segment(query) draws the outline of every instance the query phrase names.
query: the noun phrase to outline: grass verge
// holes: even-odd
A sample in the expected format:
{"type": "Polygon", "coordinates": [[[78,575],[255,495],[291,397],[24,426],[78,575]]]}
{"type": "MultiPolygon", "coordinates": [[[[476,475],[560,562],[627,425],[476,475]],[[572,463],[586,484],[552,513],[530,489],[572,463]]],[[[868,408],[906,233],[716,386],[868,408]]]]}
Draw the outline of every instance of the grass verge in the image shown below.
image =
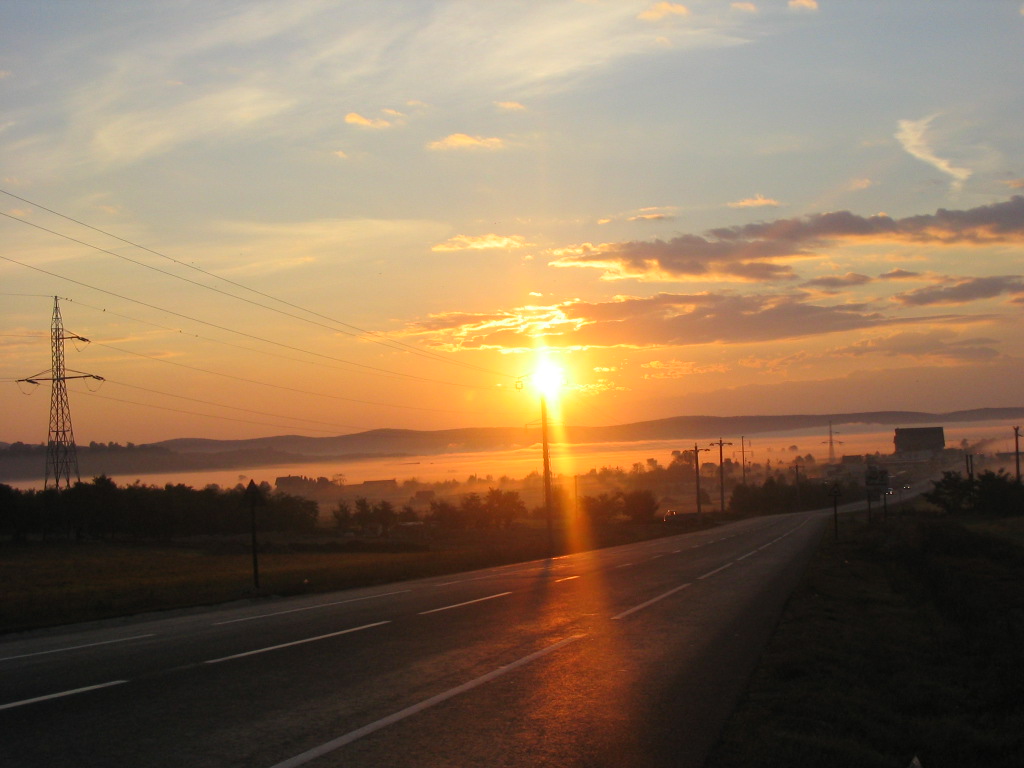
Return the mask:
{"type": "Polygon", "coordinates": [[[1024,765],[1024,549],[1019,543],[1020,519],[1004,521],[972,522],[969,527],[947,519],[898,520],[884,526],[848,526],[838,543],[829,534],[788,606],[751,680],[747,692],[706,765],[710,768],[745,766],[907,767],[916,756],[925,768],[982,766],[999,768],[1024,765]]]}
{"type": "MultiPolygon", "coordinates": [[[[547,557],[549,549],[544,527],[521,526],[511,531],[465,532],[427,543],[398,540],[344,540],[328,535],[299,538],[285,534],[262,537],[259,558],[260,590],[254,589],[251,551],[247,536],[187,540],[171,545],[59,540],[0,544],[0,633],[4,633],[186,607],[217,604],[243,599],[340,590],[458,572],[547,557]]],[[[680,526],[653,525],[611,527],[586,546],[609,546],[682,532],[680,526]]],[[[563,553],[574,549],[558,531],[557,550],[563,553]]]]}

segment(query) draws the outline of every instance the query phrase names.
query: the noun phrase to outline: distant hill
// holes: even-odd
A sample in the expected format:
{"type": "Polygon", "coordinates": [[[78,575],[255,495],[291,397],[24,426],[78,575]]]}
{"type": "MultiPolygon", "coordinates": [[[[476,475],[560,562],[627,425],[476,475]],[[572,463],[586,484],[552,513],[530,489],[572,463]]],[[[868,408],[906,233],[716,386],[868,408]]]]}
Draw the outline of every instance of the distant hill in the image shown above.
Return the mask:
{"type": "MultiPolygon", "coordinates": [[[[381,429],[332,437],[279,436],[244,440],[219,440],[182,438],[129,447],[78,447],[78,458],[82,478],[101,474],[132,475],[235,468],[246,470],[262,466],[317,463],[325,461],[502,450],[533,446],[541,440],[539,429],[491,427],[427,431],[395,429],[381,429]]],[[[603,427],[568,427],[559,430],[558,440],[572,444],[636,442],[679,439],[681,448],[692,441],[794,431],[827,431],[830,421],[835,428],[850,424],[878,425],[880,430],[917,425],[941,426],[959,422],[1001,421],[1014,424],[1024,422],[1024,408],[987,408],[943,413],[900,411],[808,415],[750,416],[684,416],[603,427]]],[[[0,451],[0,481],[41,478],[45,460],[45,446],[16,446],[0,451]]]]}
{"type": "MultiPolygon", "coordinates": [[[[679,439],[701,439],[820,428],[825,432],[830,422],[836,427],[845,424],[875,424],[885,427],[1024,419],[1024,408],[987,408],[941,413],[899,411],[806,415],[752,416],[684,416],[603,427],[566,427],[560,431],[560,440],[573,444],[679,439]]],[[[539,429],[496,427],[428,431],[383,429],[332,437],[309,437],[293,435],[229,441],[185,438],[151,444],[178,453],[210,453],[263,451],[322,458],[353,455],[422,455],[507,449],[535,444],[539,439],[539,429]]]]}

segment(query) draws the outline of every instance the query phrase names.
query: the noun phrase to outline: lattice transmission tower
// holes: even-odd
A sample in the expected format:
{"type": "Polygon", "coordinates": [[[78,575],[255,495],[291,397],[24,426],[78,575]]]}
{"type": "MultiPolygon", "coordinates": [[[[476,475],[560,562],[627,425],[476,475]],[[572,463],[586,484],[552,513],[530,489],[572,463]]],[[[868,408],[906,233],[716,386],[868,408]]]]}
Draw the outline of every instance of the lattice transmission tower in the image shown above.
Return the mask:
{"type": "Polygon", "coordinates": [[[59,306],[59,298],[55,296],[51,326],[51,342],[52,364],[50,370],[18,381],[35,385],[43,381],[52,381],[46,465],[44,476],[44,488],[48,487],[51,477],[54,481],[55,487],[59,488],[62,480],[70,488],[72,475],[80,482],[80,477],[66,383],[68,379],[91,379],[103,381],[101,376],[74,371],[69,375],[65,368],[64,355],[64,342],[69,339],[88,343],[88,339],[77,335],[65,333],[59,306]]]}

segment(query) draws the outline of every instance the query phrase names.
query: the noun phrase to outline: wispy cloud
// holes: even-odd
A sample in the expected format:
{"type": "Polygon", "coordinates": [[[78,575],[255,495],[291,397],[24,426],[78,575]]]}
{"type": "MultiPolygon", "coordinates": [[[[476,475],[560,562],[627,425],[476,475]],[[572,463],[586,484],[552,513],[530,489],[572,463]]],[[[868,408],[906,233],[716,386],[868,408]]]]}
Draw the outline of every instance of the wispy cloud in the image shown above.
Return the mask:
{"type": "Polygon", "coordinates": [[[346,114],[344,119],[346,123],[366,128],[379,129],[387,128],[391,126],[391,122],[382,118],[369,118],[355,112],[351,112],[346,114]]]}
{"type": "Polygon", "coordinates": [[[655,21],[676,16],[686,16],[690,14],[689,9],[682,4],[662,1],[655,3],[637,15],[637,18],[646,21],[655,21]]]}
{"type": "Polygon", "coordinates": [[[521,103],[514,101],[499,101],[494,103],[501,111],[525,111],[526,107],[521,103]]]}
{"type": "Polygon", "coordinates": [[[776,207],[781,206],[779,202],[773,199],[765,198],[762,194],[758,193],[753,197],[727,203],[727,207],[736,208],[767,207],[776,207]]]}
{"type": "Polygon", "coordinates": [[[455,133],[437,141],[431,142],[427,145],[428,149],[437,151],[460,150],[499,150],[505,148],[506,144],[502,138],[474,136],[463,133],[455,133]]]}
{"type": "Polygon", "coordinates": [[[730,7],[736,10],[748,13],[757,13],[758,9],[755,3],[751,2],[731,2],[730,7]]]}
{"type": "Polygon", "coordinates": [[[524,237],[516,235],[504,236],[491,233],[480,236],[470,236],[460,235],[450,238],[444,242],[433,246],[430,250],[438,252],[485,250],[504,250],[519,249],[531,245],[524,237]]]}
{"type": "Polygon", "coordinates": [[[793,10],[814,11],[818,10],[819,8],[817,0],[788,0],[788,7],[793,10]]]}
{"type": "Polygon", "coordinates": [[[876,355],[887,357],[908,357],[918,361],[930,359],[934,362],[962,364],[990,360],[1000,355],[995,346],[999,343],[996,339],[982,337],[962,339],[958,338],[956,332],[944,328],[925,332],[902,332],[865,339],[843,348],[828,350],[829,355],[859,356],[876,355]]]}
{"type": "Polygon", "coordinates": [[[930,165],[953,178],[952,186],[954,190],[959,190],[973,172],[969,169],[954,166],[951,161],[937,156],[928,138],[928,129],[937,115],[932,115],[920,120],[899,120],[898,125],[898,130],[895,136],[905,151],[920,160],[930,165]]]}

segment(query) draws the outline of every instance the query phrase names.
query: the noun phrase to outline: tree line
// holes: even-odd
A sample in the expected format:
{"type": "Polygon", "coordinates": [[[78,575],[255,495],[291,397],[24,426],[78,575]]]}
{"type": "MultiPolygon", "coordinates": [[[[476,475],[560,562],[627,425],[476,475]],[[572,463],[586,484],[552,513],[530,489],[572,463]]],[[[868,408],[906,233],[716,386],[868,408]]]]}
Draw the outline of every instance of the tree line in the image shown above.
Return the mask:
{"type": "MultiPolygon", "coordinates": [[[[239,534],[250,531],[250,502],[242,485],[226,490],[213,486],[198,490],[181,484],[158,487],[136,483],[121,487],[103,474],[88,482],[78,482],[68,488],[22,491],[0,483],[0,536],[19,541],[30,538],[159,539],[215,534],[239,534]]],[[[270,490],[269,484],[263,483],[260,488],[262,502],[258,508],[259,528],[268,531],[311,531],[316,527],[318,514],[316,502],[270,490]]]]}

